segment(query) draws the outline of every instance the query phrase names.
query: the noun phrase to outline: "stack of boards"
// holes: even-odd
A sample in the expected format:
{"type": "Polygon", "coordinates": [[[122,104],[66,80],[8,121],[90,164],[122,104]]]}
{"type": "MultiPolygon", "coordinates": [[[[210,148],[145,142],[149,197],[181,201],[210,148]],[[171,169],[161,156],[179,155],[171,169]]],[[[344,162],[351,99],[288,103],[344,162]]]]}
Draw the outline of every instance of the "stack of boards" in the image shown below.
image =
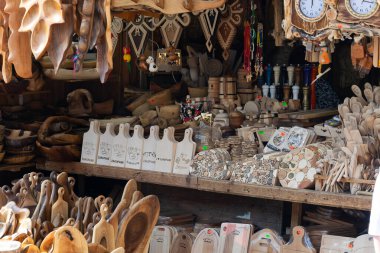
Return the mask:
{"type": "Polygon", "coordinates": [[[320,253],[375,253],[374,243],[373,241],[373,237],[367,234],[360,236],[356,238],[346,237],[327,235],[323,235],[322,239],[322,243],[320,253]]]}
{"type": "Polygon", "coordinates": [[[206,228],[201,231],[195,238],[190,234],[186,232],[179,232],[174,228],[170,226],[156,226],[151,237],[149,253],[271,253],[280,253],[281,246],[284,244],[281,238],[276,233],[269,229],[262,230],[252,235],[253,231],[253,226],[251,225],[234,223],[223,223],[220,229],[206,228]]]}
{"type": "Polygon", "coordinates": [[[139,169],[155,171],[188,175],[190,171],[190,166],[196,150],[196,144],[192,141],[193,131],[191,128],[185,130],[184,137],[181,142],[177,142],[174,137],[176,130],[172,127],[166,128],[162,139],[159,138],[159,126],[152,126],[150,129],[150,136],[146,140],[143,135],[144,131],[143,126],[137,125],[133,128],[133,136],[130,135],[130,124],[120,124],[118,134],[115,134],[115,125],[108,123],[104,134],[100,130],[100,124],[97,120],[91,122],[89,131],[84,134],[83,141],[81,163],[95,164],[135,169],[139,169]]]}

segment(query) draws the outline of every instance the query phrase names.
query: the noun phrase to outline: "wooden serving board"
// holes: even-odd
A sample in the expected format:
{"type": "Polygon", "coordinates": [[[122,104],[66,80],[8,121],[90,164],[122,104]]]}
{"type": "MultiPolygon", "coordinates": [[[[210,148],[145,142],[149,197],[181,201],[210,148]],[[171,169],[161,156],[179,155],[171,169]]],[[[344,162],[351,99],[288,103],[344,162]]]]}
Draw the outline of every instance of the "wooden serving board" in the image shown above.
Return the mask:
{"type": "Polygon", "coordinates": [[[156,147],[159,140],[160,140],[159,135],[159,127],[157,126],[151,126],[150,130],[150,134],[149,138],[144,140],[143,151],[142,169],[145,170],[153,170],[155,169],[156,159],[156,147]]]}
{"type": "Polygon", "coordinates": [[[155,171],[157,171],[171,173],[173,168],[176,149],[176,145],[177,145],[176,141],[174,139],[174,133],[172,129],[168,128],[164,130],[164,134],[162,139],[157,142],[156,151],[156,158],[155,171]]]}
{"type": "Polygon", "coordinates": [[[52,209],[51,220],[52,224],[56,227],[58,227],[65,223],[67,220],[69,216],[68,215],[68,203],[65,201],[63,199],[64,192],[65,192],[63,187],[60,187],[58,191],[58,197],[57,201],[53,204],[52,209]]]}
{"type": "Polygon", "coordinates": [[[352,252],[355,253],[375,253],[374,243],[373,240],[373,236],[371,236],[367,234],[355,238],[354,245],[352,252]]]}
{"type": "Polygon", "coordinates": [[[108,251],[112,251],[115,247],[115,237],[114,230],[113,226],[109,223],[107,222],[106,217],[108,210],[109,212],[108,207],[106,204],[102,204],[100,208],[101,218],[101,220],[94,226],[93,230],[92,243],[98,243],[105,247],[108,251]]]}
{"type": "Polygon", "coordinates": [[[144,130],[142,126],[138,125],[137,124],[134,128],[134,133],[132,137],[129,140],[127,144],[127,148],[126,159],[125,163],[126,167],[134,169],[141,169],[142,161],[143,148],[144,142],[144,138],[143,134],[144,130]]]}
{"type": "Polygon", "coordinates": [[[190,173],[191,162],[195,154],[196,147],[196,143],[192,140],[193,131],[194,130],[190,128],[185,131],[185,134],[183,140],[177,144],[175,159],[174,164],[173,173],[187,175],[190,173]]]}
{"type": "Polygon", "coordinates": [[[283,240],[273,231],[269,229],[263,229],[253,235],[250,244],[249,253],[280,253],[281,248],[284,244],[283,240]]]}
{"type": "Polygon", "coordinates": [[[189,233],[185,232],[179,232],[175,238],[174,237],[173,242],[171,248],[170,253],[179,253],[177,252],[186,253],[191,253],[192,248],[193,244],[193,240],[191,235],[189,233]]]}
{"type": "Polygon", "coordinates": [[[305,244],[305,238],[306,234],[304,228],[300,226],[297,226],[293,228],[293,239],[290,244],[285,245],[281,246],[281,253],[316,253],[316,249],[309,247],[305,244]]]}
{"type": "Polygon", "coordinates": [[[99,147],[98,151],[97,162],[95,162],[99,165],[110,165],[110,160],[112,152],[112,147],[114,139],[116,135],[114,131],[115,127],[113,123],[107,123],[105,132],[101,135],[100,134],[99,143],[99,147]]]}
{"type": "Polygon", "coordinates": [[[118,134],[114,139],[112,146],[112,151],[110,164],[111,166],[120,167],[125,167],[125,162],[127,146],[127,142],[129,141],[130,137],[129,133],[130,125],[130,124],[126,123],[128,124],[120,124],[119,128],[119,132],[118,134]]]}
{"type": "Polygon", "coordinates": [[[213,229],[207,228],[201,231],[197,236],[194,242],[191,253],[218,253],[219,241],[219,236],[217,231],[213,229]]]}
{"type": "Polygon", "coordinates": [[[97,121],[91,121],[89,131],[84,134],[83,139],[82,149],[81,156],[81,161],[82,163],[95,164],[97,160],[98,151],[100,136],[101,135],[99,127],[99,122],[97,121]]]}
{"type": "Polygon", "coordinates": [[[220,240],[219,248],[218,252],[223,253],[244,253],[248,252],[249,245],[251,234],[253,230],[253,226],[248,224],[230,223],[224,223],[221,225],[220,240]]]}
{"type": "Polygon", "coordinates": [[[171,229],[167,226],[156,226],[153,231],[150,241],[150,246],[149,253],[170,253],[170,249],[172,242],[172,233],[171,229]]]}
{"type": "Polygon", "coordinates": [[[353,247],[355,238],[338,236],[330,235],[322,235],[322,239],[321,244],[320,253],[350,253],[353,251],[353,247]]]}

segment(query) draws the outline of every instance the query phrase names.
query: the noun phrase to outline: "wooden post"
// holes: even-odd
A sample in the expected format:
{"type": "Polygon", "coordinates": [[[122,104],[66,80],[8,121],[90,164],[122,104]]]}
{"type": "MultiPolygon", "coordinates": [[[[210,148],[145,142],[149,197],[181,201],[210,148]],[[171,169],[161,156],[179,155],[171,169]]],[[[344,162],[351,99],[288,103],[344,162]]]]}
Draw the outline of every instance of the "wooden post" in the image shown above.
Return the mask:
{"type": "Polygon", "coordinates": [[[302,203],[292,203],[292,207],[291,222],[291,228],[295,228],[293,227],[297,226],[301,225],[302,217],[302,203]]]}

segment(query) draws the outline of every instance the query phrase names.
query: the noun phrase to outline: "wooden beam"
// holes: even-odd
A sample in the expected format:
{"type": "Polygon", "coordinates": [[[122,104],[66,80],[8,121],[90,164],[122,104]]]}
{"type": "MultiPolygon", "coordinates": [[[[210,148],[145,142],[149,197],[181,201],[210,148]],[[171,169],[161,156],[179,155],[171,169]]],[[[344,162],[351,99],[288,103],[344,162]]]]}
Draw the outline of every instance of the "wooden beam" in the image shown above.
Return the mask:
{"type": "Polygon", "coordinates": [[[312,190],[292,189],[275,186],[263,186],[251,184],[245,184],[228,181],[219,181],[205,178],[201,178],[190,176],[140,170],[136,170],[124,168],[84,164],[75,162],[69,163],[45,162],[38,162],[37,169],[52,171],[66,171],[67,173],[108,178],[129,180],[133,178],[139,182],[178,187],[225,194],[283,201],[333,207],[362,210],[370,210],[372,198],[369,196],[361,196],[346,194],[339,194],[312,190]]]}
{"type": "Polygon", "coordinates": [[[300,203],[292,203],[291,223],[291,228],[292,228],[296,226],[300,226],[302,221],[302,204],[300,203]]]}

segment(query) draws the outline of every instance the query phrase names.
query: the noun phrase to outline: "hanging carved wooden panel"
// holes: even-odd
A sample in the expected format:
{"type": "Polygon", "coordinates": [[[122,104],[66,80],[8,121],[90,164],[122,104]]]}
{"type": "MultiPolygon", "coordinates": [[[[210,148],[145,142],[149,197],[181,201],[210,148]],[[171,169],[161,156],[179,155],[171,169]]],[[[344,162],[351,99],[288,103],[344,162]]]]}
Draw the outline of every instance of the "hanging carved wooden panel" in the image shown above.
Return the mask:
{"type": "Polygon", "coordinates": [[[225,4],[226,0],[112,0],[112,8],[115,9],[133,10],[136,11],[146,10],[150,11],[152,10],[160,12],[168,15],[172,15],[181,13],[201,11],[218,8],[225,4]]]}
{"type": "Polygon", "coordinates": [[[8,43],[9,52],[8,61],[13,64],[18,75],[23,78],[32,78],[32,54],[30,46],[30,32],[19,32],[20,25],[25,12],[25,9],[19,8],[20,0],[6,0],[6,3],[4,11],[9,15],[9,25],[10,33],[8,43]]]}
{"type": "Polygon", "coordinates": [[[220,45],[224,50],[223,55],[224,60],[227,60],[229,56],[229,52],[228,51],[236,35],[237,31],[237,26],[241,24],[242,18],[243,8],[239,0],[235,0],[234,2],[226,6],[226,10],[222,13],[222,17],[221,21],[218,26],[217,31],[217,35],[218,41],[220,45]]]}
{"type": "Polygon", "coordinates": [[[0,54],[2,57],[2,71],[1,69],[3,79],[5,83],[9,83],[12,79],[12,65],[8,60],[9,56],[8,43],[9,34],[8,19],[9,17],[7,13],[5,13],[4,8],[5,10],[6,1],[4,0],[0,0],[0,54]]]}
{"type": "Polygon", "coordinates": [[[137,57],[141,55],[148,38],[148,33],[154,31],[155,29],[152,22],[153,19],[151,18],[146,17],[142,15],[138,15],[134,21],[128,23],[127,28],[127,34],[133,49],[137,57]]]}
{"type": "Polygon", "coordinates": [[[164,41],[166,48],[172,46],[176,48],[178,44],[180,38],[184,27],[188,26],[190,24],[191,18],[189,14],[187,13],[183,13],[185,14],[169,15],[165,15],[160,19],[153,19],[153,24],[156,28],[160,27],[161,34],[164,40],[164,41]]]}
{"type": "Polygon", "coordinates": [[[24,32],[31,31],[31,48],[34,55],[37,60],[41,58],[46,51],[47,48],[50,41],[51,31],[51,26],[54,24],[63,23],[64,21],[61,3],[60,0],[21,0],[20,7],[26,9],[19,31],[24,32]]]}
{"type": "Polygon", "coordinates": [[[209,52],[211,52],[213,48],[213,45],[211,39],[214,34],[219,16],[220,12],[220,11],[225,9],[225,6],[222,7],[217,9],[212,9],[204,11],[199,14],[199,19],[203,33],[205,37],[206,41],[206,46],[209,52]]]}

